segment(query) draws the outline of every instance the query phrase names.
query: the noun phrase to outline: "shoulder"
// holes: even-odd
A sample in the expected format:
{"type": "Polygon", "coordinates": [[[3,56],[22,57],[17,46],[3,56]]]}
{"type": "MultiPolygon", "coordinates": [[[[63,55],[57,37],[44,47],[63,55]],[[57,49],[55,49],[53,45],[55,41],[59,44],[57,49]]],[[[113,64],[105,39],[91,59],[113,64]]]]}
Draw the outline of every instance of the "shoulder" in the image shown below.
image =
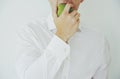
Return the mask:
{"type": "Polygon", "coordinates": [[[25,27],[27,27],[24,29],[30,29],[34,31],[38,31],[35,29],[42,30],[47,30],[48,29],[47,24],[47,17],[42,17],[39,19],[33,20],[27,23],[25,27]]]}
{"type": "Polygon", "coordinates": [[[104,42],[106,38],[105,34],[101,32],[94,28],[82,27],[81,30],[82,31],[78,33],[88,40],[95,43],[96,42],[100,42],[98,43],[103,42],[104,42]]]}
{"type": "Polygon", "coordinates": [[[91,47],[95,50],[95,48],[98,50],[102,51],[100,52],[105,52],[103,51],[107,48],[105,47],[110,48],[109,41],[106,35],[103,33],[97,30],[97,29],[85,27],[82,27],[81,32],[77,33],[81,36],[81,39],[82,37],[85,43],[86,44],[91,47]]]}
{"type": "Polygon", "coordinates": [[[32,20],[28,22],[18,29],[17,28],[17,33],[20,37],[20,35],[25,36],[30,36],[28,35],[32,36],[33,35],[34,37],[34,34],[40,34],[38,33],[42,34],[43,31],[48,31],[47,22],[46,17],[41,17],[41,18],[36,20],[32,20]]]}
{"type": "Polygon", "coordinates": [[[50,41],[45,39],[50,39],[51,37],[49,33],[49,31],[47,25],[46,16],[45,18],[41,18],[41,19],[28,22],[26,25],[22,26],[22,28],[18,29],[17,32],[18,41],[22,42],[26,42],[31,44],[31,43],[35,45],[37,45],[37,47],[39,47],[43,46],[44,48],[44,44],[46,47],[46,44],[50,41]]]}
{"type": "Polygon", "coordinates": [[[92,28],[82,27],[82,32],[81,33],[82,37],[86,40],[85,42],[87,43],[85,43],[90,49],[91,51],[91,49],[95,51],[95,55],[98,57],[100,57],[100,59],[102,62],[101,63],[105,64],[109,64],[110,62],[110,57],[111,59],[110,52],[110,44],[109,40],[105,34],[101,32],[96,29],[92,28]]]}

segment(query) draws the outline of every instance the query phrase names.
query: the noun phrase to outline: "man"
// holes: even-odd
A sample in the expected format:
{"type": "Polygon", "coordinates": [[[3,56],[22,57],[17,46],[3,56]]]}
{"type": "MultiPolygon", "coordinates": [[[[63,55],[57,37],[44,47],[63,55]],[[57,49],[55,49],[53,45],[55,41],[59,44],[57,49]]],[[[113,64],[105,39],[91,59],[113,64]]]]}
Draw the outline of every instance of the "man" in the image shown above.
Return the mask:
{"type": "Polygon", "coordinates": [[[108,52],[109,54],[109,49],[108,44],[104,36],[101,34],[92,30],[85,28],[81,26],[80,17],[80,13],[77,12],[79,5],[84,1],[82,0],[49,0],[50,4],[52,8],[52,13],[47,19],[45,18],[40,21],[37,21],[33,23],[28,24],[19,34],[21,39],[20,43],[22,43],[19,52],[22,53],[17,60],[16,65],[18,76],[22,79],[107,79],[108,67],[109,61],[109,57],[108,52]],[[57,8],[59,3],[66,3],[66,5],[63,12],[62,13],[58,18],[57,13],[57,8]],[[70,13],[69,14],[69,9],[72,7],[74,10],[70,13]]]}

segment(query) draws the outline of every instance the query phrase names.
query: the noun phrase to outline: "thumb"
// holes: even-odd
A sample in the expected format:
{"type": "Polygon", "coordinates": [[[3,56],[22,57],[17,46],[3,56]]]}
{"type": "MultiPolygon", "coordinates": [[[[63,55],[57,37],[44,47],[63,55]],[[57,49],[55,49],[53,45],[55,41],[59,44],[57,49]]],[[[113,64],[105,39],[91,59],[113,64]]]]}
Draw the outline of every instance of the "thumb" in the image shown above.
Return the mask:
{"type": "Polygon", "coordinates": [[[57,13],[56,15],[57,11],[57,6],[58,0],[48,0],[50,3],[52,10],[52,14],[54,18],[57,18],[57,13]]]}
{"type": "Polygon", "coordinates": [[[52,10],[52,14],[55,20],[56,18],[57,20],[57,6],[55,8],[54,6],[52,10]]]}

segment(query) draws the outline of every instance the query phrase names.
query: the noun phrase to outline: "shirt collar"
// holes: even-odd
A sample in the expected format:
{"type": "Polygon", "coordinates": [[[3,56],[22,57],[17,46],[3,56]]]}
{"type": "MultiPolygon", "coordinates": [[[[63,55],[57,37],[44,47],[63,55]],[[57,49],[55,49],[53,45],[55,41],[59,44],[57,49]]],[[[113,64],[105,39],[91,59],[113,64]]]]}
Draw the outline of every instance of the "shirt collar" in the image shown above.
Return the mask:
{"type": "MultiPolygon", "coordinates": [[[[47,18],[48,29],[51,31],[56,29],[56,27],[54,23],[54,19],[53,18],[52,13],[50,13],[47,18]]],[[[78,29],[78,32],[81,32],[82,30],[82,23],[81,21],[78,29]]]]}

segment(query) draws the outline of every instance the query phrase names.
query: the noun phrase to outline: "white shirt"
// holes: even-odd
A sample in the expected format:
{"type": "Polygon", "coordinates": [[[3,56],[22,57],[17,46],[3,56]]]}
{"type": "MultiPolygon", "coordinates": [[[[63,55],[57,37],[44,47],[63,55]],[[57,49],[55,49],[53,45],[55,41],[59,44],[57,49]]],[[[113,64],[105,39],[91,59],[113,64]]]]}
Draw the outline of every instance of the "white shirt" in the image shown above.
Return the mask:
{"type": "Polygon", "coordinates": [[[21,30],[18,34],[20,38],[19,42],[21,45],[18,51],[20,54],[20,55],[16,62],[16,67],[17,73],[20,79],[107,79],[108,67],[110,59],[109,54],[109,47],[107,42],[104,36],[101,34],[91,29],[88,29],[82,26],[82,22],[79,29],[71,38],[68,42],[68,44],[66,43],[57,36],[55,35],[56,27],[54,24],[53,19],[51,14],[48,18],[41,19],[41,20],[30,23],[21,30]]]}

